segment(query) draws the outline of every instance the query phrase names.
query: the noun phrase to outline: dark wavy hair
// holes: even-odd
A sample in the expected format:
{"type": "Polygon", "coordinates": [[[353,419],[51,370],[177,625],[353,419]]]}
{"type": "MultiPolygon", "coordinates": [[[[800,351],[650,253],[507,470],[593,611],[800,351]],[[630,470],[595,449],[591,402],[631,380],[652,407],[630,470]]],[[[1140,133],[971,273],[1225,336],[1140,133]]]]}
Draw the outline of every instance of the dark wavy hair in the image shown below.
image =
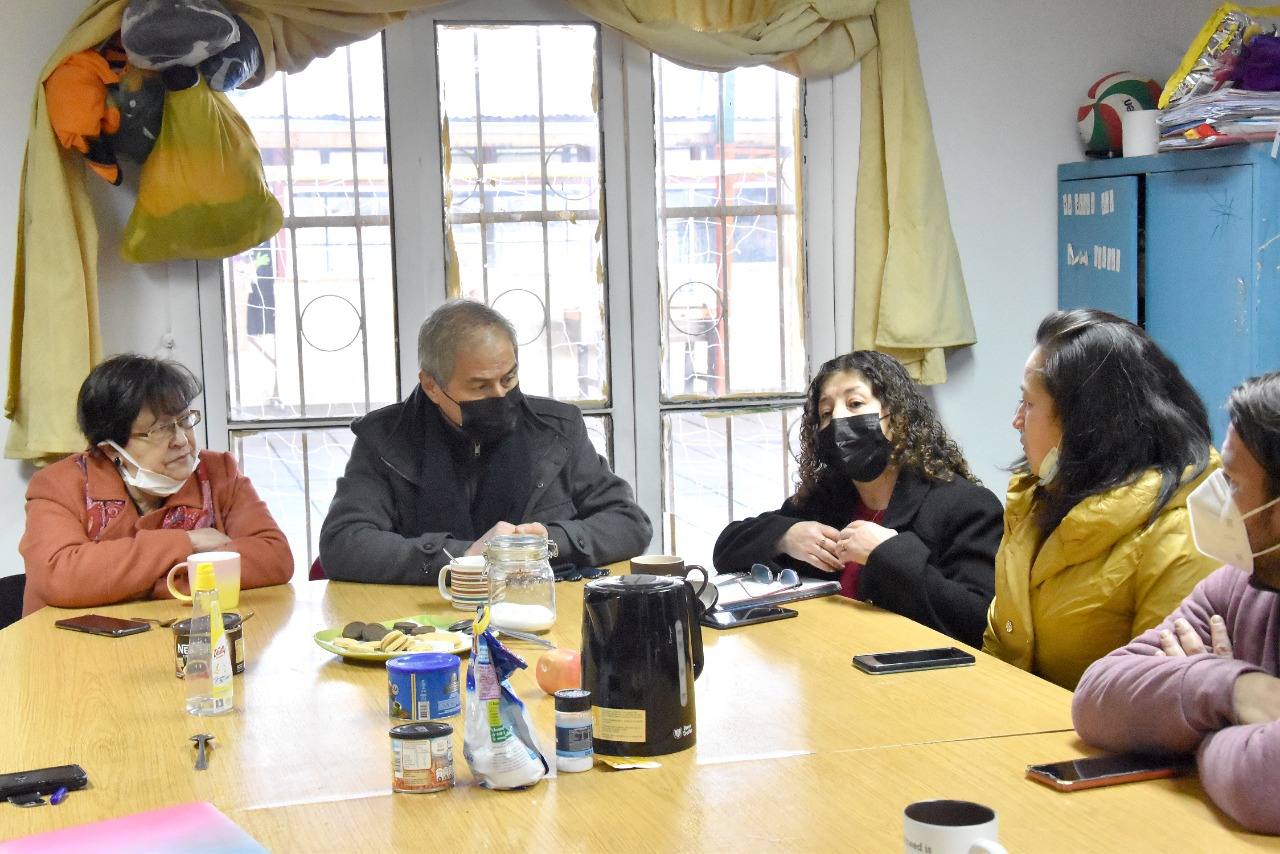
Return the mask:
{"type": "Polygon", "coordinates": [[[92,448],[110,439],[123,447],[129,441],[133,423],[144,406],[157,416],[179,415],[188,409],[192,400],[202,391],[202,385],[189,369],[178,362],[134,354],[121,354],[109,358],[97,365],[83,382],[78,395],[77,410],[78,423],[92,448]]]}
{"type": "Polygon", "coordinates": [[[800,429],[799,483],[796,496],[801,499],[809,495],[830,469],[818,456],[819,402],[823,386],[837,373],[853,372],[864,379],[888,416],[890,431],[893,435],[890,464],[913,471],[927,479],[949,482],[957,475],[976,482],[958,446],[948,435],[929,403],[903,366],[891,356],[874,351],[860,350],[831,359],[823,364],[808,388],[800,429]]]}
{"type": "MultiPolygon", "coordinates": [[[[1039,373],[1055,408],[1063,432],[1056,475],[1037,492],[1034,517],[1042,534],[1047,536],[1076,505],[1088,497],[1136,480],[1143,473],[1154,468],[1161,473],[1161,490],[1146,525],[1153,522],[1183,483],[1198,477],[1207,467],[1212,442],[1205,405],[1179,369],[1142,328],[1117,316],[1093,308],[1053,312],[1041,321],[1035,339],[1043,360],[1039,373]]],[[[1015,471],[1029,472],[1025,457],[1015,464],[1015,471]]]]}
{"type": "Polygon", "coordinates": [[[1250,378],[1233,390],[1226,405],[1232,427],[1263,469],[1267,479],[1267,495],[1273,499],[1280,491],[1280,371],[1250,378]]]}

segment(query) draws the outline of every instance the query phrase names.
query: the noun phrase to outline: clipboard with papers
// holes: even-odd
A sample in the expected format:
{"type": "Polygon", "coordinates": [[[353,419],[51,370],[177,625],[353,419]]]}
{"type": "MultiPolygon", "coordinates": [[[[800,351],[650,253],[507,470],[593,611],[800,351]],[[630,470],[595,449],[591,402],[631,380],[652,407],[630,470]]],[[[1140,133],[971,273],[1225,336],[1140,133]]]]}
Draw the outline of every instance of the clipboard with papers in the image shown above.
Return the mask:
{"type": "Polygon", "coordinates": [[[791,584],[778,580],[765,582],[753,580],[749,573],[717,573],[711,580],[718,590],[717,609],[728,611],[743,610],[761,606],[775,606],[806,599],[832,595],[840,592],[840,581],[835,579],[829,580],[802,578],[791,584]]]}

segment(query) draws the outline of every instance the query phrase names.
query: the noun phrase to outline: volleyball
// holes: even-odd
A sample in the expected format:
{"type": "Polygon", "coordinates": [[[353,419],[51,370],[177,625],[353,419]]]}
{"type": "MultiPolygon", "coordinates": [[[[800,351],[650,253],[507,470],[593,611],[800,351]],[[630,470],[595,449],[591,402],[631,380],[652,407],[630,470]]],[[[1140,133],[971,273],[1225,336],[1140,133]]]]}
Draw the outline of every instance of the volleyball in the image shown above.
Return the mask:
{"type": "Polygon", "coordinates": [[[1079,133],[1084,144],[1086,154],[1094,156],[1107,156],[1120,153],[1122,146],[1121,114],[1125,112],[1156,109],[1162,87],[1155,81],[1127,72],[1114,72],[1096,81],[1089,89],[1086,98],[1079,108],[1077,117],[1079,133]]]}

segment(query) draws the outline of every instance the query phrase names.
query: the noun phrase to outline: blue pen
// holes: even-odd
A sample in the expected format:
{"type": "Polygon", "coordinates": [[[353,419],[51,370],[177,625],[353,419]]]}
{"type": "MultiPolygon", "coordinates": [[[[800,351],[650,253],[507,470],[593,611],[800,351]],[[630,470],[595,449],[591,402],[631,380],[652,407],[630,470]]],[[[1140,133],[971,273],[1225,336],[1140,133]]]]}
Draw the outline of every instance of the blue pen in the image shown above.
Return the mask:
{"type": "Polygon", "coordinates": [[[49,803],[52,805],[58,805],[68,796],[68,789],[65,787],[61,787],[49,796],[49,803]]]}

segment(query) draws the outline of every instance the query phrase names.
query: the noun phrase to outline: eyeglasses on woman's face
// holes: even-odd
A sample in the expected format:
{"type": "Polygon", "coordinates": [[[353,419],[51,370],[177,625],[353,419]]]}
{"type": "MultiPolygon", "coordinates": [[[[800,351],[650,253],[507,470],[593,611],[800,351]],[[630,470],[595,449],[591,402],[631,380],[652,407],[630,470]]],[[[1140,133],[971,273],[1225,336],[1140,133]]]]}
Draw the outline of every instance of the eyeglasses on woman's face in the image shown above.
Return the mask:
{"type": "Polygon", "coordinates": [[[177,437],[179,430],[185,431],[194,429],[201,421],[201,412],[196,409],[192,409],[183,415],[169,422],[155,424],[147,432],[133,432],[129,436],[155,444],[173,441],[177,437]]]}

